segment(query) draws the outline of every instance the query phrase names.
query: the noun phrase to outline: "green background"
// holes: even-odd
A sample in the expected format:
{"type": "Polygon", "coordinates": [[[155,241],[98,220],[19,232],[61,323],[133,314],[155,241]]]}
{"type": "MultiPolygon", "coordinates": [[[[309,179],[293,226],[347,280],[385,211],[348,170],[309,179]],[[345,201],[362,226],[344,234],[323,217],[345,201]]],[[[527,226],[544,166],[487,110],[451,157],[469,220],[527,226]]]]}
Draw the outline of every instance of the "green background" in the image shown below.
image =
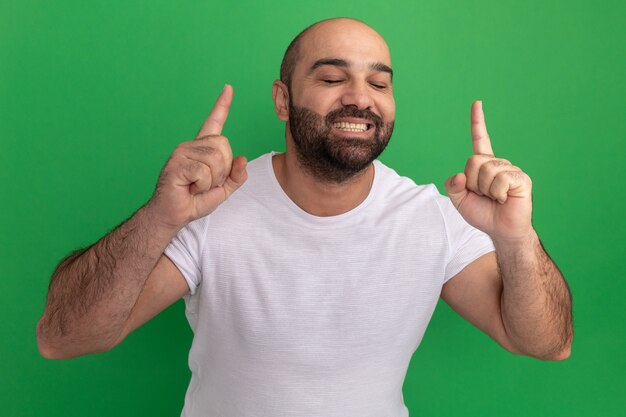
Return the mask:
{"type": "Polygon", "coordinates": [[[442,191],[444,179],[462,169],[471,149],[468,112],[473,99],[482,99],[496,156],[509,159],[529,173],[534,183],[534,223],[546,247],[565,274],[573,291],[576,335],[570,360],[562,362],[544,362],[509,354],[441,303],[412,362],[403,391],[411,416],[623,416],[625,387],[624,219],[625,140],[624,1],[314,1],[237,2],[111,1],[0,1],[0,173],[2,206],[0,221],[0,305],[2,321],[0,348],[0,414],[8,416],[84,416],[179,415],[190,374],[186,362],[191,336],[180,301],[133,334],[112,352],[65,361],[44,360],[36,350],[35,325],[43,310],[49,277],[57,262],[71,250],[92,243],[130,215],[150,197],[160,169],[177,143],[193,138],[225,82],[233,84],[235,96],[224,134],[230,138],[234,151],[253,158],[270,150],[284,150],[283,124],[274,116],[270,85],[277,76],[281,57],[291,38],[310,23],[327,17],[352,16],[368,22],[387,39],[392,51],[397,107],[396,132],[382,160],[418,183],[435,183],[442,191]]]}

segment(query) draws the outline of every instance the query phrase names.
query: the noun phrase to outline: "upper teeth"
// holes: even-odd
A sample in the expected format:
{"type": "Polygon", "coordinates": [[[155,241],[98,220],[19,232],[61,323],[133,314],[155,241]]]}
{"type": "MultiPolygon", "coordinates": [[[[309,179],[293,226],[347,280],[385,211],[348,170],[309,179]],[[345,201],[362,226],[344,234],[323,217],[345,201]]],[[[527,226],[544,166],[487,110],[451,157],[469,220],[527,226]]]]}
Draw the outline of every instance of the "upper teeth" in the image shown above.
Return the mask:
{"type": "Polygon", "coordinates": [[[353,123],[341,122],[337,122],[333,124],[333,127],[348,131],[363,131],[367,130],[367,124],[363,123],[353,123]]]}

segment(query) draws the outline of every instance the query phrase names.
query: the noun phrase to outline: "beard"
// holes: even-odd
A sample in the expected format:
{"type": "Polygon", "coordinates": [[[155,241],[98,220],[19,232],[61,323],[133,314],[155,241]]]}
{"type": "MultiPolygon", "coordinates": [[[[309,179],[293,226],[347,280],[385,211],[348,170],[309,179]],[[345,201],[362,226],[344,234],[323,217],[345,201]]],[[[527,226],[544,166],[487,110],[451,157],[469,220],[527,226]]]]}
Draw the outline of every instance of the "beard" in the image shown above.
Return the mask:
{"type": "Polygon", "coordinates": [[[331,112],[323,116],[304,107],[295,107],[290,101],[288,125],[295,144],[297,158],[302,167],[315,177],[325,182],[342,183],[352,178],[370,165],[385,149],[393,132],[394,121],[384,123],[381,117],[368,110],[360,110],[354,106],[345,107],[331,112]],[[374,125],[374,133],[372,138],[368,139],[356,137],[332,137],[332,125],[339,118],[351,117],[369,119],[374,125]]]}

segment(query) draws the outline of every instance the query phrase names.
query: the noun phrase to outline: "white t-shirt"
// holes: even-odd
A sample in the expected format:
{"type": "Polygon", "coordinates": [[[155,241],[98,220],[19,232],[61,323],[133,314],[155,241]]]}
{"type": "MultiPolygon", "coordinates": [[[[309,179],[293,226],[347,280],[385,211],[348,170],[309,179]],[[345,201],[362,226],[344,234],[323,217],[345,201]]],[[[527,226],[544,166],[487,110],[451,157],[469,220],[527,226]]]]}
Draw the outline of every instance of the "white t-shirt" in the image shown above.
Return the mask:
{"type": "Polygon", "coordinates": [[[195,334],[188,359],[192,375],[182,415],[190,417],[408,417],[401,389],[411,357],[419,344],[439,298],[442,285],[475,259],[494,249],[490,237],[466,224],[447,197],[440,195],[434,185],[418,185],[375,160],[375,178],[369,196],[355,209],[337,216],[317,217],[304,212],[285,194],[274,175],[271,152],[248,164],[249,180],[211,215],[194,221],[181,230],[164,252],[181,270],[191,290],[185,298],[187,318],[195,334]]]}

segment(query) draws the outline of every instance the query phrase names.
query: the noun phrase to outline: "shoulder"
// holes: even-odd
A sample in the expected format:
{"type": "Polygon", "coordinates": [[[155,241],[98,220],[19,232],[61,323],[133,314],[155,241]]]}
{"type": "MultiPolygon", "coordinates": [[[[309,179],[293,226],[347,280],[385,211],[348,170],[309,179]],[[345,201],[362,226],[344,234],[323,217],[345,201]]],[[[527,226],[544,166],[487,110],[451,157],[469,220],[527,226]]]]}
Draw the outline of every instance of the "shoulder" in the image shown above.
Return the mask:
{"type": "Polygon", "coordinates": [[[258,198],[262,199],[269,194],[271,194],[275,191],[274,188],[272,161],[273,152],[269,152],[253,159],[248,162],[246,169],[248,177],[245,183],[235,192],[228,199],[223,205],[229,206],[243,200],[251,198],[258,198]]]}
{"type": "Polygon", "coordinates": [[[252,188],[267,183],[268,178],[272,172],[272,158],[275,153],[274,152],[270,152],[261,155],[249,161],[246,168],[248,175],[248,180],[242,185],[241,189],[252,188]]]}
{"type": "Polygon", "coordinates": [[[412,179],[408,177],[400,175],[393,169],[376,159],[375,166],[377,181],[376,185],[378,196],[387,202],[396,202],[399,204],[407,204],[430,207],[435,210],[440,211],[440,206],[446,206],[449,202],[449,198],[441,194],[436,186],[432,183],[422,184],[418,184],[412,179]]]}

